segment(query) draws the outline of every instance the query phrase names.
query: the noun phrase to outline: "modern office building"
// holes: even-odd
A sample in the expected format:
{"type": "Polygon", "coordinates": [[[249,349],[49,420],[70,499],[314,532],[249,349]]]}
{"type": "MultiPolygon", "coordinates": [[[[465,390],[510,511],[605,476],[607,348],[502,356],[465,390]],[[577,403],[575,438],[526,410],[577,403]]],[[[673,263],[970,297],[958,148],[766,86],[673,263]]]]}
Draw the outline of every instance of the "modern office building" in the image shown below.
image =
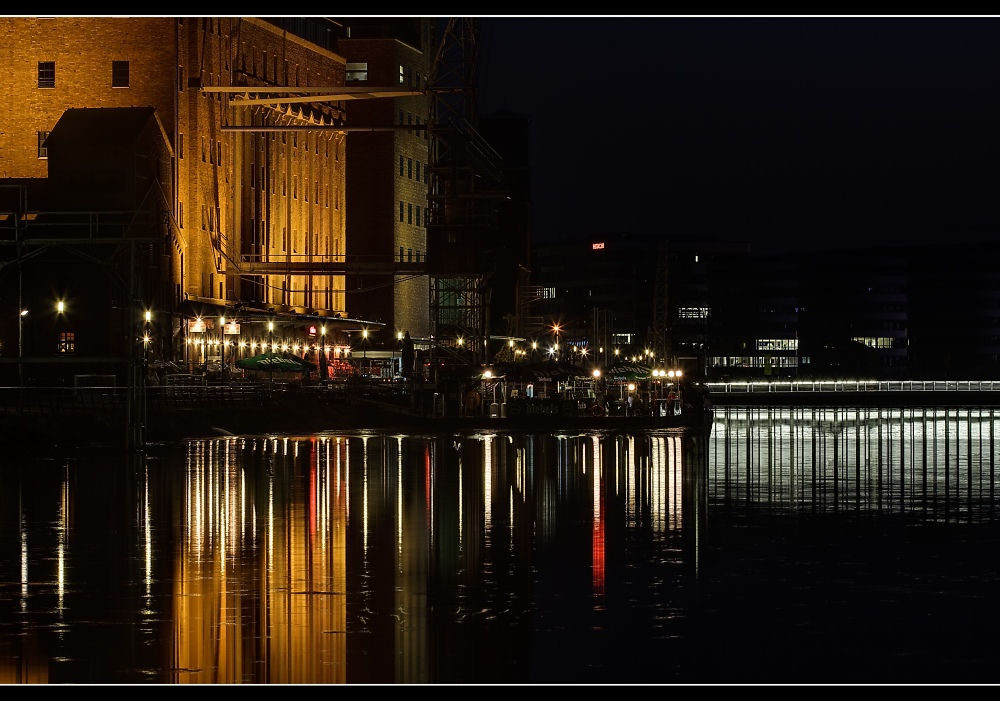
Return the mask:
{"type": "MultiPolygon", "coordinates": [[[[688,237],[643,237],[618,232],[564,243],[535,243],[533,281],[543,289],[543,300],[536,305],[545,322],[545,335],[554,337],[553,329],[558,326],[564,354],[586,347],[591,361],[607,364],[623,360],[669,365],[693,376],[704,376],[707,355],[723,357],[733,355],[728,344],[732,330],[714,332],[713,322],[729,300],[745,300],[745,289],[733,272],[744,276],[748,252],[748,245],[688,237]]],[[[746,320],[742,311],[730,315],[736,321],[746,320]]]]}
{"type": "Polygon", "coordinates": [[[985,243],[857,249],[751,256],[747,244],[672,237],[661,239],[611,235],[582,241],[535,246],[535,280],[546,292],[543,309],[549,329],[559,324],[562,346],[591,348],[591,358],[623,357],[682,369],[686,375],[716,380],[864,379],[985,379],[995,377],[1000,364],[1000,243],[985,243]]]}

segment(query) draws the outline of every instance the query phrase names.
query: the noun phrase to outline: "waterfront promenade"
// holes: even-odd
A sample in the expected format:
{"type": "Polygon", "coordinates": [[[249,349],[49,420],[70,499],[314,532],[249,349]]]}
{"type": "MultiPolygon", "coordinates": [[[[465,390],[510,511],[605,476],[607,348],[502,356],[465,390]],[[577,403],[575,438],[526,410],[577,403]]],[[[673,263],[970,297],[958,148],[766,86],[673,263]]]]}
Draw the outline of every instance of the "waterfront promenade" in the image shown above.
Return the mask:
{"type": "MultiPolygon", "coordinates": [[[[121,387],[57,388],[0,388],[0,440],[12,447],[118,445],[125,437],[128,412],[141,409],[146,443],[225,435],[306,434],[341,430],[460,431],[489,429],[550,431],[595,428],[638,430],[650,428],[697,428],[705,414],[699,399],[699,406],[687,405],[680,416],[663,419],[654,415],[592,417],[561,412],[545,416],[491,416],[487,404],[470,413],[457,399],[426,385],[416,391],[398,383],[344,383],[290,388],[246,384],[188,387],[148,387],[141,397],[142,406],[121,387]]],[[[712,406],[783,406],[1000,407],[1000,381],[937,381],[903,382],[826,381],[822,382],[757,382],[703,383],[712,406]]]]}

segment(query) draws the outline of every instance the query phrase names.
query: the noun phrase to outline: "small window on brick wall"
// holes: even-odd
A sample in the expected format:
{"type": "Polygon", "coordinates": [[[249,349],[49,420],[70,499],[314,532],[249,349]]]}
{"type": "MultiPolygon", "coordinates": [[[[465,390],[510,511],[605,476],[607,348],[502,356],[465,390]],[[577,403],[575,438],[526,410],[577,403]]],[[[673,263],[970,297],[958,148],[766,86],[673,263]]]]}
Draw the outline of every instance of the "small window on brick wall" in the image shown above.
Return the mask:
{"type": "Polygon", "coordinates": [[[44,143],[51,131],[39,131],[37,137],[38,141],[37,145],[38,159],[47,159],[47,149],[44,145],[44,143]]]}
{"type": "Polygon", "coordinates": [[[112,88],[126,88],[130,87],[129,82],[129,61],[112,61],[112,88]]]}
{"type": "Polygon", "coordinates": [[[55,61],[38,62],[38,88],[55,88],[55,61]]]}

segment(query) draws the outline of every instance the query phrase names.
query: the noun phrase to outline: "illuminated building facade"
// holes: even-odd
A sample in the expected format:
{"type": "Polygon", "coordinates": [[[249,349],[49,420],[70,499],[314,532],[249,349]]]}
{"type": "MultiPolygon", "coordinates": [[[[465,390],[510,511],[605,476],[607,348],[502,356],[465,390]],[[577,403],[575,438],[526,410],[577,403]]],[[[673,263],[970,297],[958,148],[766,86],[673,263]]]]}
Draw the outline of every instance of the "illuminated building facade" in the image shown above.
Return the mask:
{"type": "MultiPolygon", "coordinates": [[[[19,107],[0,116],[1,175],[9,181],[36,181],[50,177],[46,140],[68,109],[153,108],[167,144],[167,174],[159,189],[165,196],[165,242],[155,269],[161,279],[146,286],[156,293],[142,302],[155,312],[154,322],[164,329],[163,355],[177,360],[184,356],[190,318],[203,315],[236,317],[244,309],[257,309],[287,322],[347,318],[343,273],[335,268],[346,254],[346,113],[342,101],[253,100],[261,91],[273,90],[287,95],[296,88],[344,86],[347,61],[332,50],[333,26],[318,19],[289,30],[263,19],[231,17],[8,17],[0,20],[5,40],[0,57],[9,68],[7,95],[19,107]]],[[[103,170],[98,159],[78,173],[80,181],[103,170]]],[[[331,338],[338,325],[331,321],[331,338]]]]}
{"type": "MultiPolygon", "coordinates": [[[[346,203],[350,214],[351,254],[362,260],[375,259],[389,251],[396,263],[419,264],[427,262],[427,196],[430,180],[430,138],[427,130],[429,103],[424,94],[385,99],[352,101],[349,106],[351,125],[356,128],[347,138],[346,203]]],[[[425,91],[431,73],[436,40],[432,18],[354,17],[331,19],[338,27],[337,52],[347,60],[346,86],[353,88],[391,87],[406,92],[425,91]]],[[[347,276],[346,306],[349,316],[385,322],[388,332],[380,341],[391,346],[399,331],[409,331],[412,338],[427,339],[431,334],[429,283],[426,273],[365,272],[347,276]]]]}

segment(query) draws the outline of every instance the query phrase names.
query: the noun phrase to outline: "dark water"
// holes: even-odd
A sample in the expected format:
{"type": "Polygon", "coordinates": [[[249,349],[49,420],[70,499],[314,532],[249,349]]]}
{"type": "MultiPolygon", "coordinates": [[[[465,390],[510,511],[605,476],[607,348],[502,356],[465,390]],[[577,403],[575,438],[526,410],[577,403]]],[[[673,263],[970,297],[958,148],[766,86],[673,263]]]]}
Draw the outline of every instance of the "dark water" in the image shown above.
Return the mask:
{"type": "Polygon", "coordinates": [[[4,459],[0,468],[0,682],[67,684],[275,683],[280,684],[750,684],[994,684],[1000,682],[1000,523],[995,475],[1000,418],[987,409],[947,410],[719,408],[709,437],[671,433],[541,435],[496,433],[423,435],[337,434],[296,437],[226,437],[158,447],[136,457],[94,454],[4,459]]]}

